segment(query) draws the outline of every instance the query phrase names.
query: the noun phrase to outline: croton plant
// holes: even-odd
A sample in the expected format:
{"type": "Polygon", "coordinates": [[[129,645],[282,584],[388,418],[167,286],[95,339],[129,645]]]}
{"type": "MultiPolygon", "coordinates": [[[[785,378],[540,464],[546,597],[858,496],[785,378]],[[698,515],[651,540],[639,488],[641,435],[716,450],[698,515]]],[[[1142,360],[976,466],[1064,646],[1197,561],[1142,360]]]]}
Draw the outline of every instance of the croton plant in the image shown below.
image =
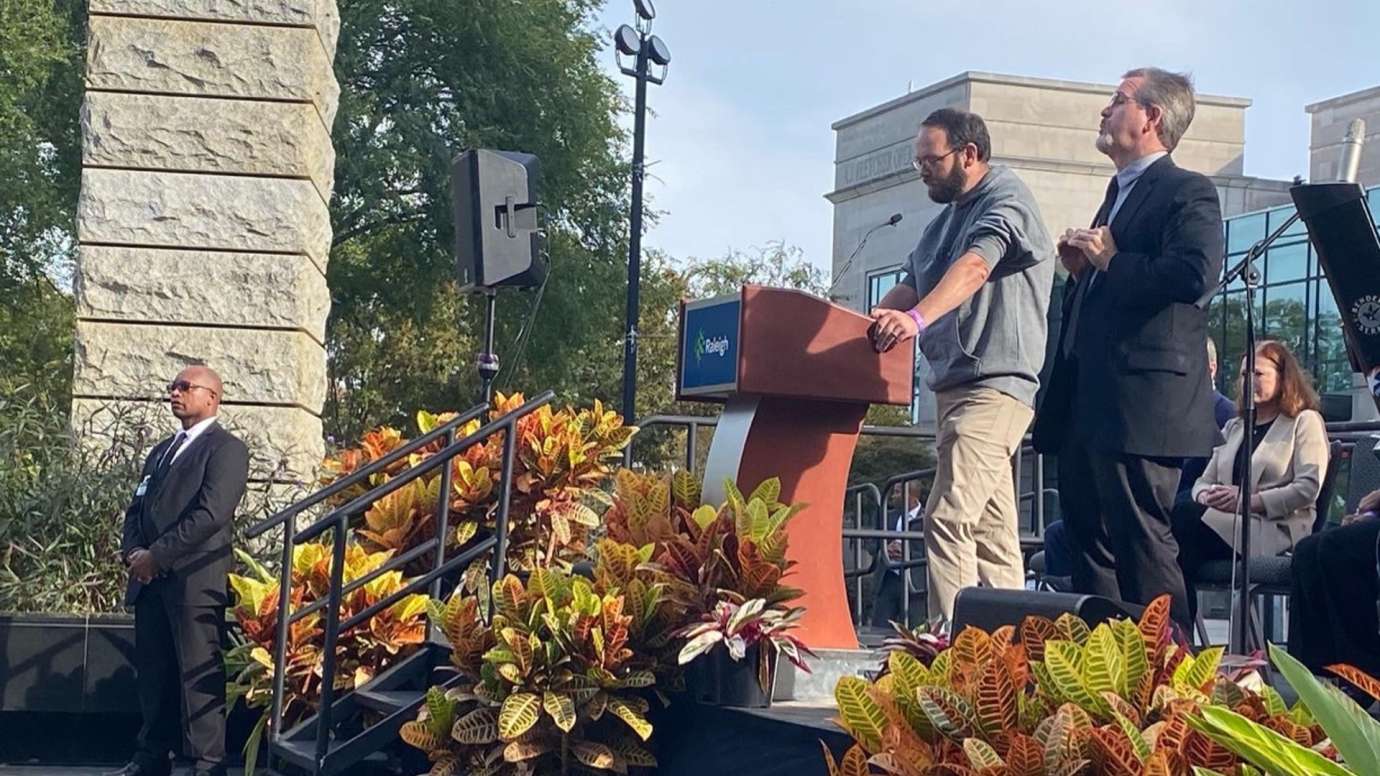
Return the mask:
{"type": "Polygon", "coordinates": [[[1170,639],[1168,596],[1153,601],[1138,624],[1125,619],[1090,627],[1069,613],[1055,620],[1028,616],[1019,628],[1003,627],[991,633],[969,627],[927,665],[903,648],[888,655],[887,671],[874,682],[846,676],[835,686],[840,723],[856,741],[838,763],[825,748],[830,774],[890,773],[907,775],[1062,776],[1105,774],[1112,776],[1165,776],[1278,773],[1369,773],[1342,769],[1337,763],[1336,735],[1323,725],[1319,702],[1300,702],[1291,707],[1249,666],[1224,672],[1222,648],[1207,648],[1195,656],[1170,639]],[[1302,757],[1312,770],[1285,770],[1261,754],[1302,757]]]}
{"type": "Polygon", "coordinates": [[[406,742],[425,751],[433,764],[431,774],[567,772],[575,762],[588,768],[626,772],[629,766],[655,767],[655,757],[644,747],[653,730],[646,717],[657,680],[657,659],[651,646],[667,641],[676,618],[653,571],[642,568],[645,558],[633,547],[603,539],[592,580],[554,568],[537,568],[525,583],[511,574],[494,585],[491,593],[492,615],[486,619],[480,598],[457,591],[444,605],[434,601],[433,608],[452,646],[451,661],[458,676],[448,687],[433,687],[417,720],[405,724],[400,734],[406,742]]]}
{"type": "MultiPolygon", "coordinates": [[[[229,701],[243,697],[248,707],[264,710],[246,746],[247,772],[253,771],[259,743],[268,722],[268,708],[272,701],[273,656],[278,624],[280,590],[278,578],[245,553],[239,555],[249,573],[229,576],[236,600],[233,614],[243,638],[226,654],[229,701]]],[[[422,643],[426,632],[426,596],[409,594],[358,626],[338,634],[335,687],[345,689],[359,687],[422,643]]],[[[287,728],[304,718],[320,694],[323,677],[323,613],[317,611],[291,624],[287,646],[283,718],[287,728]]],[[[294,612],[327,596],[332,562],[330,547],[319,542],[294,547],[289,606],[294,612]]],[[[381,574],[341,599],[341,620],[349,618],[402,589],[407,583],[400,570],[381,574]]],[[[356,544],[348,545],[342,574],[346,585],[369,574],[387,563],[392,551],[370,552],[356,544]]]]}
{"type": "MultiPolygon", "coordinates": [[[[584,556],[591,531],[599,526],[599,516],[591,499],[613,473],[611,466],[637,431],[597,400],[587,409],[541,407],[516,421],[515,454],[509,512],[508,567],[521,572],[559,560],[570,561],[584,556]]],[[[452,459],[448,545],[461,546],[481,530],[493,528],[498,505],[504,433],[497,433],[452,459]]],[[[404,552],[435,536],[441,477],[440,473],[415,480],[367,509],[358,527],[358,538],[372,549],[404,552]]],[[[366,433],[358,446],[340,450],[324,460],[322,484],[327,485],[379,459],[408,442],[398,429],[383,427],[366,433]]],[[[439,439],[352,488],[338,494],[332,505],[346,502],[441,451],[444,443],[439,439]]],[[[422,436],[456,417],[456,413],[417,413],[417,428],[422,436]]],[[[489,417],[496,419],[526,402],[523,394],[498,394],[489,417]]],[[[456,430],[457,439],[473,434],[484,424],[476,418],[456,430]]]]}
{"type": "Polygon", "coordinates": [[[446,602],[432,604],[453,646],[454,685],[432,688],[426,708],[403,731],[404,740],[429,753],[434,776],[463,772],[517,774],[585,769],[616,771],[656,767],[646,743],[653,730],[645,715],[653,702],[666,702],[664,691],[682,686],[680,664],[691,638],[690,659],[720,643],[739,658],[757,641],[777,649],[803,667],[807,650],[787,633],[801,613],[785,605],[800,594],[780,584],[791,565],[785,556],[785,524],[800,508],[778,503],[779,481],[768,481],[746,498],[731,484],[723,506],[702,505],[699,485],[689,474],[659,475],[620,470],[614,478],[614,492],[602,520],[604,537],[591,549],[595,562],[587,580],[555,564],[535,568],[525,584],[512,576],[487,591],[466,583],[446,602]]]}
{"type": "MultiPolygon", "coordinates": [[[[781,584],[791,565],[786,558],[786,524],[802,507],[779,503],[780,482],[768,480],[746,497],[730,484],[724,505],[702,505],[700,486],[688,473],[654,476],[610,467],[636,430],[597,402],[587,410],[540,408],[517,422],[507,565],[514,573],[489,586],[484,559],[469,567],[444,603],[411,595],[339,640],[337,687],[356,687],[424,642],[426,617],[441,625],[452,646],[453,681],[431,689],[421,713],[401,731],[405,741],[427,752],[436,774],[566,772],[575,768],[618,771],[651,766],[649,707],[684,682],[678,659],[693,628],[710,629],[724,611],[736,628],[723,643],[734,653],[760,640],[804,667],[805,648],[788,633],[801,612],[787,605],[801,593],[781,584]],[[587,578],[575,572],[577,563],[594,561],[587,578]]],[[[441,477],[421,478],[378,502],[351,525],[345,580],[359,578],[435,535],[441,477]]],[[[248,573],[233,580],[244,643],[231,653],[232,693],[258,708],[269,705],[279,589],[275,576],[245,556],[248,573]]],[[[499,433],[453,460],[448,547],[462,546],[495,523],[503,437],[499,433]]],[[[319,613],[292,625],[288,650],[284,723],[290,725],[309,712],[320,692],[322,626],[319,613]]],[[[293,554],[291,606],[295,611],[326,596],[331,557],[326,544],[306,544],[293,554]]],[[[323,483],[333,482],[407,443],[401,431],[382,427],[326,460],[323,483]]],[[[380,576],[344,601],[343,619],[407,584],[403,570],[380,576]]],[[[427,459],[442,449],[439,440],[335,497],[338,506],[427,459]]],[[[417,430],[426,434],[455,415],[418,413],[417,430]]],[[[497,417],[524,403],[522,395],[498,396],[490,416],[497,417]]],[[[456,431],[460,438],[480,428],[476,419],[456,431]]],[[[250,747],[263,732],[262,719],[250,747]]]]}

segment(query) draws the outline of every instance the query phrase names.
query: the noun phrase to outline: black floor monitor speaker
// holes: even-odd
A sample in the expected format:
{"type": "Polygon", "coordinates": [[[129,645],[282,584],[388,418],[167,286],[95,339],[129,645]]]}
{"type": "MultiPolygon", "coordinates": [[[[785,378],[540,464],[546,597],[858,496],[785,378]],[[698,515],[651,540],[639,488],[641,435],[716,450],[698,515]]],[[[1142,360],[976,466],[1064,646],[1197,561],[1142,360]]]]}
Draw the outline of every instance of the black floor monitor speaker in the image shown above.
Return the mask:
{"type": "Polygon", "coordinates": [[[952,633],[956,635],[969,626],[974,626],[989,632],[1004,625],[1018,626],[1027,615],[1038,615],[1054,620],[1063,613],[1072,613],[1092,626],[1111,619],[1122,618],[1140,619],[1143,607],[1091,595],[1035,591],[969,587],[961,590],[957,596],[952,633]]]}
{"type": "Polygon", "coordinates": [[[463,152],[452,164],[452,188],[456,269],[463,290],[508,286],[527,287],[539,285],[545,277],[545,268],[541,258],[537,203],[538,184],[540,178],[538,158],[530,154],[479,149],[463,152]]]}

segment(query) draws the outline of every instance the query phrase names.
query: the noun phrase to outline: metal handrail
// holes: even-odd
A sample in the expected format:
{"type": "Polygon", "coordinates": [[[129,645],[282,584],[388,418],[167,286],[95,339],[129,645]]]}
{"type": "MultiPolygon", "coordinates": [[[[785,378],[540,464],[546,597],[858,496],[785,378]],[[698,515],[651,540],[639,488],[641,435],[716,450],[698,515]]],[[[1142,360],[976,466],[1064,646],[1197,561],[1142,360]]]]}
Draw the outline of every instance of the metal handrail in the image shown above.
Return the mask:
{"type": "Polygon", "coordinates": [[[396,461],[421,449],[443,436],[448,436],[448,441],[453,441],[454,429],[480,416],[488,409],[488,405],[477,405],[424,435],[413,440],[378,459],[298,501],[249,528],[246,534],[249,538],[254,538],[287,520],[383,470],[396,461]]]}
{"type": "MultiPolygon", "coordinates": [[[[871,495],[872,503],[881,509],[881,492],[874,483],[864,482],[845,488],[845,506],[851,496],[855,503],[855,528],[862,528],[864,515],[864,497],[871,495]]],[[[858,606],[854,609],[855,621],[860,620],[864,575],[857,572],[862,563],[862,542],[853,540],[854,571],[845,571],[845,581],[851,578],[855,579],[854,590],[858,606]]],[[[843,537],[845,541],[849,540],[848,531],[845,523],[843,537]]],[[[868,568],[868,574],[875,565],[875,557],[873,563],[868,568]]]]}
{"type": "MultiPolygon", "coordinates": [[[[342,598],[356,591],[384,574],[401,568],[413,560],[435,549],[438,540],[433,538],[396,557],[365,575],[350,582],[341,591],[342,598]]],[[[326,607],[329,603],[328,599],[320,599],[293,612],[289,617],[289,624],[296,622],[326,607]]]]}
{"type": "Polygon", "coordinates": [[[1329,436],[1364,433],[1369,432],[1380,432],[1380,419],[1370,421],[1338,421],[1327,423],[1326,428],[1329,436]]]}
{"type": "MultiPolygon", "coordinates": [[[[281,731],[287,641],[290,623],[326,607],[323,646],[322,686],[317,708],[314,760],[317,773],[323,768],[328,749],[334,708],[336,648],[341,633],[361,624],[379,612],[429,585],[438,590],[443,576],[487,552],[496,552],[490,573],[492,581],[502,576],[504,567],[517,420],[555,399],[550,390],[480,427],[460,440],[455,440],[455,428],[481,414],[488,406],[474,408],[397,451],[393,461],[443,436],[448,442],[433,456],[337,508],[306,529],[297,532],[293,516],[306,507],[286,509],[255,527],[259,534],[280,523],[284,528],[271,723],[270,740],[281,741],[285,732],[281,731]],[[343,576],[350,517],[439,467],[444,467],[437,511],[437,536],[345,586],[343,576]],[[451,461],[460,454],[500,431],[504,432],[499,501],[495,532],[449,560],[445,559],[451,461]],[[327,598],[295,612],[289,612],[293,547],[332,530],[332,564],[327,598]],[[398,569],[430,550],[435,550],[436,560],[431,570],[341,623],[340,599],[378,576],[398,569]]],[[[386,456],[358,473],[355,483],[389,464],[386,456]]],[[[353,483],[341,481],[337,490],[324,489],[313,496],[316,504],[353,483]]]]}

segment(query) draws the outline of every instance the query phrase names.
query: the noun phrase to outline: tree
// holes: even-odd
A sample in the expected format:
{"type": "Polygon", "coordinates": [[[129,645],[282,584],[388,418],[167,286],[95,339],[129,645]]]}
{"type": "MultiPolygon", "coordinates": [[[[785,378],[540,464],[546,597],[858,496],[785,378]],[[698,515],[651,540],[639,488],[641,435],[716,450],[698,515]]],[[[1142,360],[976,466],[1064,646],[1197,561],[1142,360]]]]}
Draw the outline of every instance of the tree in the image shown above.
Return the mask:
{"type": "Polygon", "coordinates": [[[685,271],[687,283],[695,297],[707,297],[733,293],[746,284],[758,284],[803,290],[823,297],[828,291],[828,277],[822,269],[808,262],[800,248],[788,245],[781,241],[773,241],[751,253],[731,249],[725,256],[712,260],[690,260],[685,271]]]}
{"type": "Polygon", "coordinates": [[[81,48],[84,37],[85,5],[64,0],[5,0],[0,3],[0,329],[0,364],[5,364],[2,390],[8,395],[16,386],[27,385],[43,397],[52,397],[63,413],[68,405],[71,385],[73,301],[63,287],[70,280],[75,213],[80,177],[79,109],[81,97],[81,48]]]}
{"type": "Polygon", "coordinates": [[[69,3],[55,3],[50,0],[6,0],[0,4],[0,179],[6,183],[0,187],[0,291],[8,291],[45,274],[61,261],[70,259],[72,227],[79,181],[80,149],[78,122],[80,98],[80,18],[69,3]]]}
{"type": "Polygon", "coordinates": [[[329,389],[325,420],[332,433],[349,436],[380,422],[401,422],[419,407],[465,407],[477,400],[479,380],[473,362],[482,329],[482,305],[459,294],[454,278],[449,170],[452,158],[465,148],[485,147],[532,152],[542,159],[541,199],[549,262],[549,279],[541,291],[501,291],[496,340],[504,368],[497,381],[500,389],[551,387],[571,401],[617,395],[625,254],[628,170],[617,116],[624,106],[617,88],[599,67],[606,45],[591,23],[597,0],[526,0],[520,4],[493,0],[359,0],[342,6],[342,31],[336,69],[343,90],[334,135],[337,153],[336,194],[332,209],[335,237],[328,279],[334,304],[328,327],[329,389]],[[515,349],[522,332],[526,349],[515,349]]]}

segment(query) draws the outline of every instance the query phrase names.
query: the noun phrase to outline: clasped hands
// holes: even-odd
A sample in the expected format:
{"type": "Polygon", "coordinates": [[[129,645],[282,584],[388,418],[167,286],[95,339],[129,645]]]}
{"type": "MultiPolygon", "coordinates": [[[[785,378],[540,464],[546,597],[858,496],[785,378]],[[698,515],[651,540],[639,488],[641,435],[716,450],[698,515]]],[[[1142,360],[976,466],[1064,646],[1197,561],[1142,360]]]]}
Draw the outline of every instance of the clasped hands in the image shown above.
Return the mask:
{"type": "Polygon", "coordinates": [[[1071,274],[1078,276],[1090,264],[1099,270],[1106,271],[1112,257],[1117,254],[1117,247],[1109,227],[1103,226],[1092,229],[1067,229],[1058,240],[1057,249],[1062,263],[1071,274]]]}
{"type": "MultiPolygon", "coordinates": [[[[1200,504],[1222,512],[1236,513],[1240,499],[1240,490],[1238,486],[1217,484],[1209,486],[1200,492],[1196,500],[1200,504]]],[[[1251,496],[1251,513],[1264,513],[1263,502],[1258,493],[1251,496]]]]}
{"type": "Polygon", "coordinates": [[[150,551],[144,548],[137,548],[129,553],[126,559],[126,563],[132,576],[141,583],[147,584],[160,574],[154,557],[150,551]]]}

